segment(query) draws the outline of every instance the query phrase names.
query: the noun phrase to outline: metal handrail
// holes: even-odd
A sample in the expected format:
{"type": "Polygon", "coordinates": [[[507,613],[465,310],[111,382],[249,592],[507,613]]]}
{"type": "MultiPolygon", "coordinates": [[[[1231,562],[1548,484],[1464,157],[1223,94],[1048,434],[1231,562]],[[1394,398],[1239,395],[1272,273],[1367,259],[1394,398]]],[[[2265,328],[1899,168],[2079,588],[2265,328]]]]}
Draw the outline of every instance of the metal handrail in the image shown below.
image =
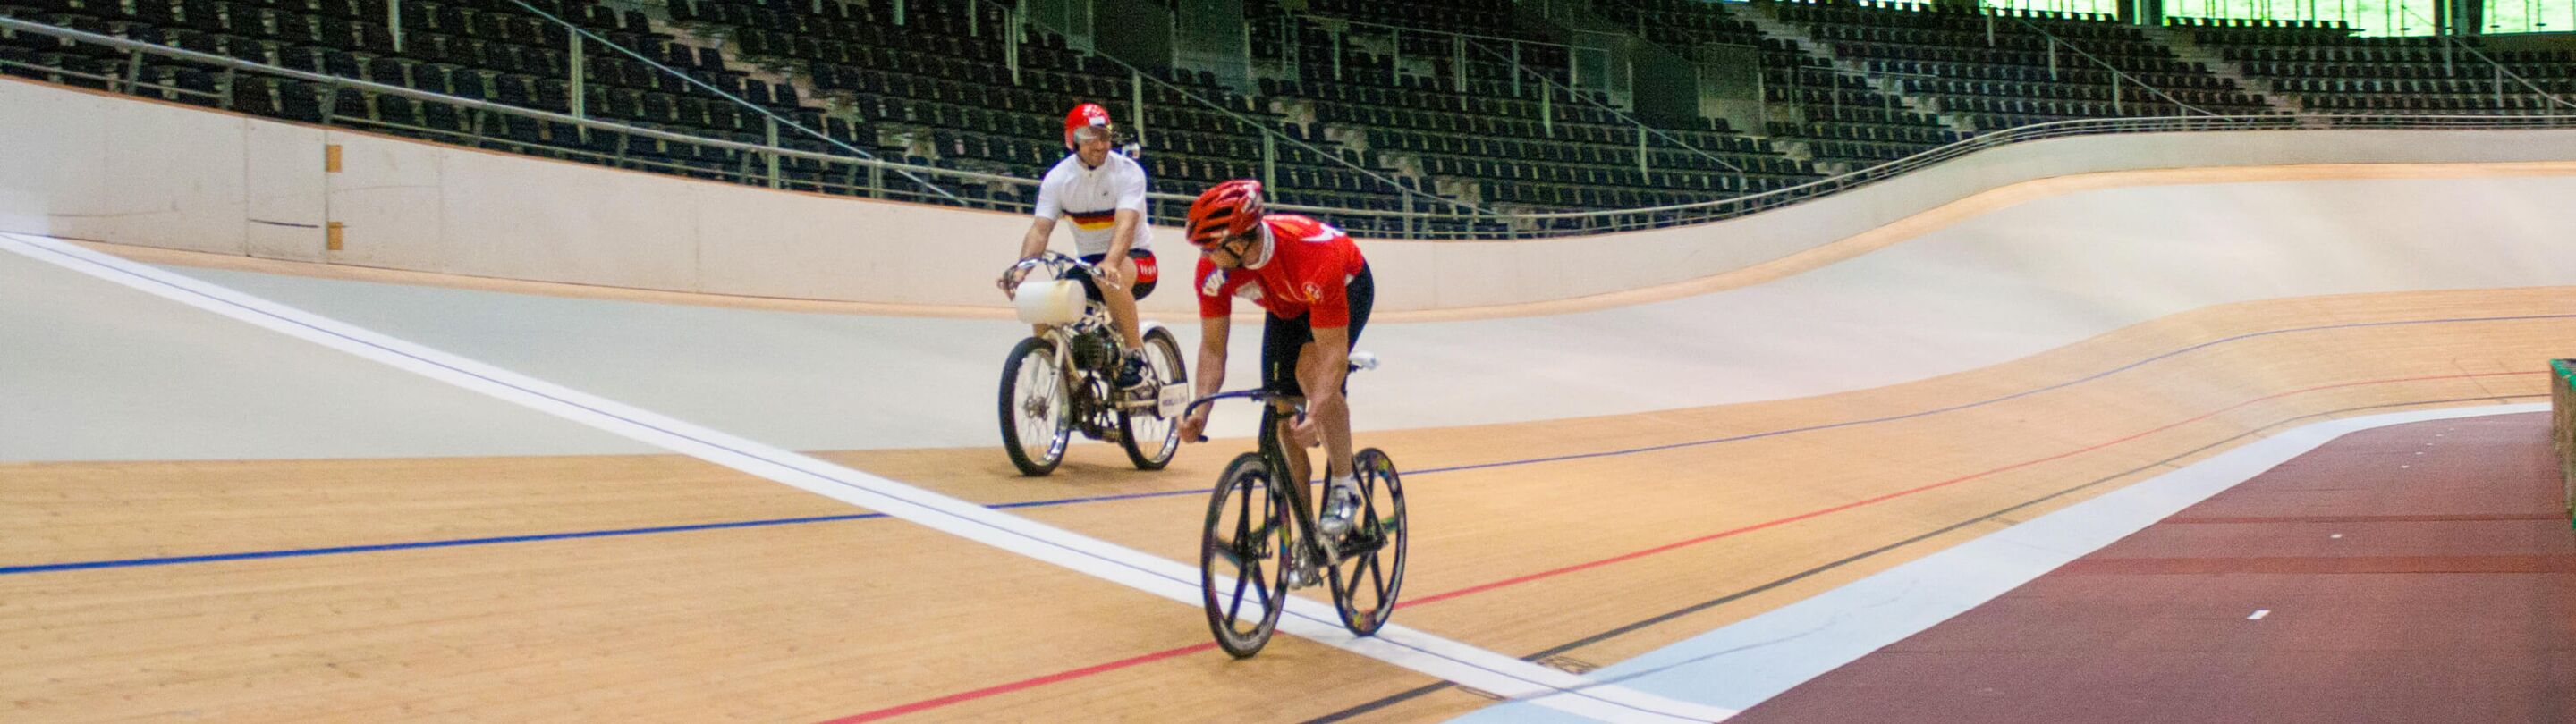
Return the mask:
{"type": "MultiPolygon", "coordinates": [[[[1550,88],[1564,90],[1569,98],[1585,103],[1611,114],[1643,131],[1716,163],[1736,173],[1739,179],[1750,173],[1729,160],[1696,147],[1666,131],[1648,126],[1628,113],[1598,100],[1574,87],[1514,61],[1511,57],[1480,42],[1474,45],[1481,52],[1512,66],[1514,74],[1526,74],[1543,85],[1542,92],[1550,88]]],[[[1261,19],[1321,24],[1334,23],[1406,33],[1497,41],[1514,44],[1563,48],[1577,51],[1598,49],[1564,44],[1461,32],[1419,28],[1357,20],[1336,16],[1283,13],[1261,19]]],[[[1577,31],[1604,34],[1597,31],[1577,31]]]]}
{"type": "MultiPolygon", "coordinates": [[[[2576,104],[2542,88],[2512,70],[2506,65],[2495,60],[2472,45],[2449,33],[2435,32],[2435,36],[2443,39],[2449,47],[2455,47],[2466,51],[2493,68],[2497,75],[2510,78],[2528,88],[2533,92],[2556,104],[2576,108],[2576,104]]],[[[2426,19],[2420,14],[2400,5],[2407,13],[2431,23],[2431,19],[2426,19]]],[[[2502,92],[2500,81],[2498,93],[2502,92]]]]}
{"type": "MultiPolygon", "coordinates": [[[[1286,142],[1344,166],[1361,175],[1385,185],[1400,196],[1469,210],[1480,216],[1495,217],[1499,215],[1477,205],[1412,188],[1373,169],[1342,159],[1339,155],[1313,145],[1200,96],[1187,88],[1171,82],[1106,53],[1095,56],[1127,69],[1138,77],[1152,82],[1202,106],[1204,111],[1212,111],[1226,116],[1247,127],[1254,128],[1277,140],[1286,142]]],[[[1149,198],[1161,200],[1194,201],[1196,195],[1157,193],[1149,193],[1149,198]]],[[[1329,210],[1324,208],[1273,204],[1275,208],[1295,210],[1329,210]]]]}
{"type": "MultiPolygon", "coordinates": [[[[832,137],[820,130],[806,127],[796,121],[708,83],[703,80],[672,68],[636,50],[615,42],[585,27],[556,16],[524,0],[508,0],[526,11],[565,28],[568,32],[615,50],[664,74],[704,90],[744,108],[752,110],[771,122],[800,132],[863,158],[875,158],[874,154],[832,137]]],[[[913,175],[912,171],[895,166],[896,172],[949,200],[960,203],[964,200],[913,175]]]]}
{"type": "MultiPolygon", "coordinates": [[[[2401,114],[2274,114],[2266,115],[2144,117],[2070,120],[2031,124],[1974,136],[1900,159],[1808,183],[1757,194],[1703,202],[1624,210],[1515,214],[1518,219],[1599,219],[1612,217],[1695,214],[1681,223],[1702,223],[1733,218],[1874,183],[1974,153],[2016,143],[2076,136],[2119,134],[2246,130],[2343,129],[2541,129],[2576,128],[2576,115],[2512,116],[2401,114]]],[[[1674,223],[1613,222],[1590,230],[1620,231],[1669,225],[1674,223]]]]}
{"type": "Polygon", "coordinates": [[[124,50],[166,56],[214,66],[444,104],[481,111],[520,116],[596,129],[742,151],[802,158],[869,167],[930,173],[986,182],[1034,185],[1037,181],[1002,175],[913,165],[875,159],[812,152],[688,134],[423,91],[405,87],[257,63],[234,58],[37,23],[0,16],[0,27],[75,40],[124,50]]]}
{"type": "MultiPolygon", "coordinates": [[[[2511,129],[2576,128],[2576,115],[2307,114],[2141,117],[2055,121],[1995,131],[1936,147],[1904,158],[1773,191],[1693,203],[1621,210],[1481,214],[1389,211],[1282,205],[1275,208],[1340,217],[1404,218],[1467,223],[1463,230],[1430,229],[1417,225],[1413,238],[1526,238],[1603,233],[1705,223],[1735,218],[1837,194],[1979,152],[2017,143],[2085,135],[2214,131],[2378,128],[2511,129]],[[1475,225],[1501,223],[1502,229],[1475,225]]],[[[870,169],[898,170],[1017,187],[1035,186],[1036,180],[997,174],[933,167],[739,142],[451,96],[357,79],[307,72],[0,16],[0,27],[178,59],[200,64],[442,104],[475,111],[517,116],[640,137],[870,169]]],[[[832,184],[883,196],[890,190],[873,178],[867,187],[832,184]]],[[[1026,203],[985,201],[990,208],[1025,208],[1026,203]]],[[[1187,195],[1156,194],[1154,198],[1189,200],[1187,195]]],[[[478,139],[527,146],[515,139],[478,139]]],[[[596,155],[580,148],[547,147],[596,155]]]]}
{"type": "MultiPolygon", "coordinates": [[[[1467,210],[1483,216],[1492,217],[1497,215],[1477,205],[1416,189],[1367,166],[1351,161],[1270,125],[1266,122],[1239,113],[1223,104],[1209,100],[1186,88],[1108,53],[1094,53],[1094,57],[1126,69],[1136,78],[1152,82],[1200,106],[1200,111],[1218,113],[1259,132],[1273,143],[1285,142],[1381,184],[1409,202],[1415,200],[1467,210]]],[[[1186,202],[1196,200],[1194,195],[1150,192],[1148,199],[1186,202]]],[[[981,3],[1017,12],[1017,7],[999,0],[976,0],[981,3]]],[[[1273,208],[1325,211],[1329,208],[1274,204],[1273,208]]],[[[1133,99],[1141,108],[1144,98],[1133,99]]]]}
{"type": "Polygon", "coordinates": [[[2050,42],[2068,49],[2112,73],[2115,78],[2113,101],[2118,102],[2117,80],[2124,79],[2182,108],[2197,112],[2202,115],[2220,115],[2184,102],[2159,88],[2127,73],[2121,69],[2026,19],[2015,17],[2015,21],[2029,29],[2040,34],[2050,42]]]}

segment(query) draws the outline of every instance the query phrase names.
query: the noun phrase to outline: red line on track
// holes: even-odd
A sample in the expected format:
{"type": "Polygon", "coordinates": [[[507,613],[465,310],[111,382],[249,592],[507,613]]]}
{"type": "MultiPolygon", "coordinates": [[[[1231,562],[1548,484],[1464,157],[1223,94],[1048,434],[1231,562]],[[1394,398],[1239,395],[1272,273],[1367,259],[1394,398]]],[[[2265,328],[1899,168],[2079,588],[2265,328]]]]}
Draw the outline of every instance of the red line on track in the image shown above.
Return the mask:
{"type": "MultiPolygon", "coordinates": [[[[2325,390],[2370,385],[2502,376],[2552,374],[2544,371],[2457,374],[2383,379],[2320,385],[2261,396],[2203,414],[2094,445],[1822,509],[1675,542],[1633,552],[1404,601],[1398,609],[1429,604],[1658,554],[1694,545],[1819,517],[2098,450],[2221,415],[2247,406],[2292,395],[2325,390]]],[[[1213,641],[1066,671],[831,720],[821,724],[852,724],[907,714],[1177,657],[1215,648],[1213,641]]]]}
{"type": "Polygon", "coordinates": [[[821,724],[852,724],[877,720],[1073,679],[1160,660],[1191,654],[1215,648],[1217,643],[1211,642],[1166,650],[1091,666],[921,701],[830,720],[821,724]]]}
{"type": "Polygon", "coordinates": [[[2100,449],[2203,420],[2254,404],[2291,395],[2322,390],[2365,385],[2506,375],[2549,374],[2544,371],[2528,372],[2482,373],[2384,379],[2316,386],[2267,395],[2162,426],[2086,447],[1827,508],[1711,534],[1616,556],[1404,601],[1398,604],[1398,609],[1441,601],[1652,555],[1676,549],[1805,520],[2065,458],[2100,449]]]}

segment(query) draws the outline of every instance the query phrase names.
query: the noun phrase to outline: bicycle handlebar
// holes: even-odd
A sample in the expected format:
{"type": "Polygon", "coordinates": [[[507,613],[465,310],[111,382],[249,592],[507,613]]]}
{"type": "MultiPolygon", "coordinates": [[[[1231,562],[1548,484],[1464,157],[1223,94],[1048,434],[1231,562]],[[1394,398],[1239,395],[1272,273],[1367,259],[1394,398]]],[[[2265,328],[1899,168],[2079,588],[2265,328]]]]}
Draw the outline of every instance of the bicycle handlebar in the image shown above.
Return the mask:
{"type": "Polygon", "coordinates": [[[1084,262],[1078,258],[1055,251],[1046,251],[1037,256],[1022,260],[1007,269],[1002,278],[1009,279],[1015,274],[1042,266],[1060,269],[1067,268],[1081,269],[1089,273],[1096,273],[1098,269],[1094,265],[1084,262]]]}
{"type": "MultiPolygon", "coordinates": [[[[1233,398],[1260,400],[1275,398],[1292,397],[1302,400],[1302,396],[1283,395],[1266,389],[1250,389],[1219,393],[1193,401],[1184,410],[1181,416],[1186,417],[1197,412],[1202,406],[1212,406],[1218,400],[1233,398]]],[[[1353,373],[1376,368],[1380,362],[1376,355],[1363,351],[1354,351],[1349,354],[1349,371],[1353,373]]],[[[1203,433],[1193,442],[1204,442],[1208,439],[1203,433]]]]}
{"type": "MultiPolygon", "coordinates": [[[[1225,392],[1198,399],[1192,402],[1184,409],[1183,417],[1194,414],[1201,408],[1212,406],[1216,401],[1231,398],[1241,398],[1258,400],[1282,396],[1268,390],[1254,389],[1225,392]]],[[[1203,442],[1206,438],[1202,435],[1198,440],[1203,442]]]]}

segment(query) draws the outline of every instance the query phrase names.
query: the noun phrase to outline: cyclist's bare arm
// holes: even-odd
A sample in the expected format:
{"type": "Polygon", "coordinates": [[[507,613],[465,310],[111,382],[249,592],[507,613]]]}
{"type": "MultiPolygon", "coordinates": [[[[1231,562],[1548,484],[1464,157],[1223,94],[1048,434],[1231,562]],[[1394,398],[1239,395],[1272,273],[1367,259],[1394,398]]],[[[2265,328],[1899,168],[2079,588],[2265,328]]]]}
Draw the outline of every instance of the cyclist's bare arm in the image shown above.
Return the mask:
{"type": "Polygon", "coordinates": [[[1134,240],[1142,223],[1142,213],[1132,209],[1118,209],[1114,215],[1113,228],[1109,253],[1110,258],[1122,258],[1132,249],[1134,240]]]}
{"type": "Polygon", "coordinates": [[[1045,251],[1052,231],[1057,219],[1042,217],[1036,217],[1024,238],[1019,259],[1025,260],[1037,257],[1045,251]]]}
{"type": "MultiPolygon", "coordinates": [[[[1116,261],[1125,259],[1133,246],[1133,239],[1141,223],[1141,213],[1128,209],[1120,209],[1115,212],[1110,246],[1104,259],[1104,263],[1100,265],[1104,273],[1115,273],[1109,271],[1116,261]]],[[[1125,279],[1110,279],[1119,286],[1124,286],[1125,279]]]]}
{"type": "Polygon", "coordinates": [[[1349,370],[1348,327],[1313,328],[1313,340],[1303,351],[1297,363],[1296,372],[1300,385],[1307,394],[1307,415],[1310,423],[1319,427],[1326,446],[1328,471],[1337,476],[1350,474],[1352,455],[1349,412],[1342,386],[1349,370]]]}
{"type": "MultiPolygon", "coordinates": [[[[1231,324],[1230,316],[1202,318],[1201,344],[1197,357],[1197,369],[1200,373],[1195,385],[1195,397],[1203,399],[1217,394],[1222,390],[1231,324]]],[[[1199,407],[1185,417],[1176,433],[1186,442],[1195,442],[1200,438],[1207,420],[1210,407],[1199,407]]]]}
{"type": "MultiPolygon", "coordinates": [[[[1024,261],[1035,258],[1044,253],[1053,228],[1056,222],[1054,218],[1036,217],[1024,238],[1019,260],[1024,261]]],[[[1005,293],[1007,297],[1015,298],[1017,284],[1025,277],[1026,269],[1015,267],[998,279],[997,284],[1005,293]]]]}
{"type": "Polygon", "coordinates": [[[1226,372],[1225,365],[1231,328],[1231,316],[1220,316],[1202,319],[1201,343],[1197,360],[1203,370],[1196,386],[1197,396],[1202,398],[1214,395],[1221,391],[1226,372]]]}
{"type": "Polygon", "coordinates": [[[1140,214],[1132,210],[1121,209],[1115,212],[1111,246],[1092,272],[1093,277],[1102,290],[1104,299],[1124,343],[1132,350],[1141,349],[1143,344],[1135,301],[1129,288],[1133,266],[1127,255],[1140,214]]]}

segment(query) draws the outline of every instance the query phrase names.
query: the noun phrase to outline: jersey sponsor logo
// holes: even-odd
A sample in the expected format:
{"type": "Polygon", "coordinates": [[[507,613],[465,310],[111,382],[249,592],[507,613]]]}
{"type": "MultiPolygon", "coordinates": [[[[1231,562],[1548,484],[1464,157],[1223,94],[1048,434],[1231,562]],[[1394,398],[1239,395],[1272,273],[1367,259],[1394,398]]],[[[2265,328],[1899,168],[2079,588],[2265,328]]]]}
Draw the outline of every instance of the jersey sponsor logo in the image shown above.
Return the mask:
{"type": "Polygon", "coordinates": [[[1214,297],[1219,296],[1226,279],[1224,270],[1214,270],[1202,280],[1202,285],[1200,291],[1202,297],[1214,297]]]}
{"type": "Polygon", "coordinates": [[[1256,303],[1261,302],[1264,296],[1264,292],[1259,281],[1255,280],[1247,282],[1236,289],[1235,295],[1256,303]]]}

